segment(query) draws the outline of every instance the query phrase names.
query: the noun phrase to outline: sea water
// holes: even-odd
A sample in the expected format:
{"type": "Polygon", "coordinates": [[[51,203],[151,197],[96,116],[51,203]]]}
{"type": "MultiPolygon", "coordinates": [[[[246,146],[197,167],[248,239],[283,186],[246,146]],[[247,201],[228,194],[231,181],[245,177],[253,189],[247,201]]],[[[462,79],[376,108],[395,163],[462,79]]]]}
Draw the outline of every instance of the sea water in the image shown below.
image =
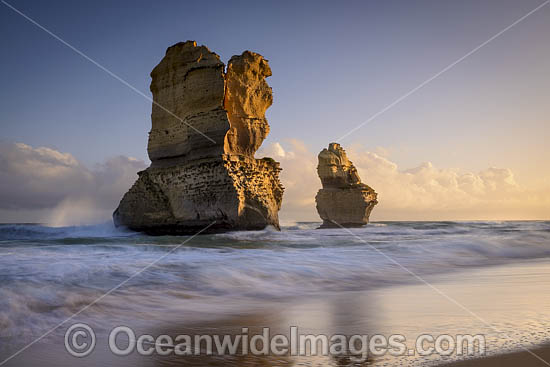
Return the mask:
{"type": "MultiPolygon", "coordinates": [[[[62,344],[64,330],[73,322],[81,320],[104,332],[117,325],[167,329],[172,325],[199,325],[206,322],[213,324],[236,317],[259,316],[259,325],[275,313],[282,314],[278,322],[303,323],[305,327],[320,331],[328,319],[334,319],[343,309],[347,311],[339,323],[332,323],[331,330],[338,333],[337,327],[360,329],[363,324],[365,333],[397,333],[414,335],[435,330],[451,333],[469,328],[493,335],[489,345],[492,352],[519,349],[526,343],[530,346],[546,342],[550,324],[549,298],[540,296],[548,290],[550,250],[550,221],[520,221],[516,222],[376,222],[362,228],[316,230],[320,223],[296,223],[282,228],[191,237],[163,236],[154,237],[114,228],[110,222],[104,225],[54,228],[30,224],[0,224],[0,357],[7,357],[47,333],[51,344],[62,344]],[[436,290],[449,294],[448,300],[436,290]]],[[[381,365],[413,365],[423,362],[417,358],[398,359],[380,358],[381,365]]],[[[17,358],[34,354],[32,345],[17,358]]],[[[18,365],[15,357],[9,365],[18,365]]]]}

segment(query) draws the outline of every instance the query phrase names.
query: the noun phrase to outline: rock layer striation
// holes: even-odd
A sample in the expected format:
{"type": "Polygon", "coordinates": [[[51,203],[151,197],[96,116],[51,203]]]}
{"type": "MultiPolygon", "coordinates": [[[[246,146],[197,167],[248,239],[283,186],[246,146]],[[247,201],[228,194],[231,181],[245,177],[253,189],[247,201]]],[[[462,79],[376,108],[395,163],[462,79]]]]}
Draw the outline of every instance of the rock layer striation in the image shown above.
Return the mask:
{"type": "Polygon", "coordinates": [[[139,179],[124,196],[113,215],[114,224],[153,234],[191,234],[209,226],[204,233],[234,230],[262,229],[269,225],[279,228],[278,215],[284,190],[279,178],[280,164],[269,158],[257,159],[253,156],[270,131],[264,114],[272,103],[272,90],[264,79],[272,74],[267,60],[257,53],[247,51],[230,59],[226,70],[218,55],[192,41],[177,43],[168,48],[165,56],[151,73],[152,80],[150,88],[153,95],[152,128],[149,134],[148,151],[152,166],[139,173],[139,179]]]}
{"type": "Polygon", "coordinates": [[[318,165],[317,169],[322,185],[316,196],[316,202],[317,210],[323,222],[321,228],[330,228],[342,226],[347,227],[355,227],[364,225],[368,223],[370,214],[373,208],[377,203],[377,194],[371,187],[362,183],[356,169],[347,156],[343,148],[338,143],[331,143],[328,148],[321,151],[318,156],[318,165]]]}

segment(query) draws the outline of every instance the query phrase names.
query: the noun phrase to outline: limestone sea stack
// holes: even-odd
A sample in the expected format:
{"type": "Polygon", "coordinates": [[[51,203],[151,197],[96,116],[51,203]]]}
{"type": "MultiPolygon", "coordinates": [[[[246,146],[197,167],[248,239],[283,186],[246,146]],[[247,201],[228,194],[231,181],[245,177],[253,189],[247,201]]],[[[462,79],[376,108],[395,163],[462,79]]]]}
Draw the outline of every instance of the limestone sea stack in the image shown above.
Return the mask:
{"type": "Polygon", "coordinates": [[[269,132],[269,126],[264,114],[273,102],[272,91],[265,79],[272,74],[267,60],[257,53],[247,51],[230,59],[226,68],[218,55],[193,41],[177,43],[168,48],[164,57],[151,73],[152,80],[150,88],[153,95],[152,128],[149,134],[148,152],[152,165],[138,174],[139,178],[122,199],[113,216],[115,224],[152,234],[193,234],[210,225],[204,233],[243,230],[261,229],[269,225],[279,228],[278,213],[282,202],[283,187],[279,179],[280,164],[269,158],[257,159],[253,156],[269,132]]]}
{"type": "Polygon", "coordinates": [[[323,222],[320,228],[330,228],[342,226],[347,227],[359,227],[368,223],[370,214],[373,208],[377,203],[377,194],[371,187],[362,183],[356,169],[347,156],[343,148],[338,143],[331,143],[328,148],[321,151],[318,156],[318,165],[317,169],[322,185],[316,196],[316,202],[317,210],[323,222]]]}

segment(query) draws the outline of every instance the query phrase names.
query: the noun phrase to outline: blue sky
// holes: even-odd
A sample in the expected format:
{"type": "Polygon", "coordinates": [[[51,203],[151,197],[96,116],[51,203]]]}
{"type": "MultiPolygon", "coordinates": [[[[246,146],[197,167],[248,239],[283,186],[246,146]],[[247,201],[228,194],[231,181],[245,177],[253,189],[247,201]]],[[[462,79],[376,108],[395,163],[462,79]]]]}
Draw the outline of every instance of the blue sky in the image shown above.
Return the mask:
{"type": "MultiPolygon", "coordinates": [[[[107,1],[38,1],[8,0],[11,4],[149,96],[150,71],[160,61],[167,47],[177,42],[192,39],[218,53],[224,62],[247,49],[262,53],[269,61],[274,75],[267,80],[274,90],[274,104],[266,113],[272,130],[264,146],[297,138],[315,153],[543,2],[534,0],[464,1],[279,1],[275,2],[107,1]]],[[[546,6],[417,92],[341,142],[345,146],[359,146],[364,150],[381,152],[405,170],[428,160],[436,166],[478,171],[493,166],[510,168],[521,184],[549,179],[550,97],[550,48],[548,42],[550,31],[550,6],[546,6]]],[[[2,140],[46,147],[69,153],[84,164],[93,165],[120,154],[147,161],[146,148],[152,104],[2,4],[0,8],[0,24],[2,57],[0,103],[2,140]]]]}

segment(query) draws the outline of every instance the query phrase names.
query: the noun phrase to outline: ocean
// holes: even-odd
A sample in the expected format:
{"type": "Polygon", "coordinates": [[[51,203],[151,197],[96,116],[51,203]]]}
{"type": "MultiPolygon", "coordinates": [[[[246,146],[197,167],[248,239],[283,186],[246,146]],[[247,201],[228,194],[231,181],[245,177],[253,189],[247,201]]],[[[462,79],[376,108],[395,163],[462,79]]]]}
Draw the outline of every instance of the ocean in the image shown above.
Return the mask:
{"type": "MultiPolygon", "coordinates": [[[[5,362],[5,366],[30,365],[179,365],[172,357],[112,357],[105,349],[107,334],[114,326],[125,325],[150,333],[226,329],[267,326],[283,330],[294,324],[304,330],[329,333],[401,334],[412,340],[422,333],[481,333],[487,336],[487,354],[495,354],[548,343],[550,330],[550,221],[474,222],[374,222],[362,228],[316,230],[320,223],[297,223],[274,229],[188,237],[162,236],[154,237],[114,228],[112,224],[56,228],[33,224],[0,224],[0,363],[40,337],[39,341],[5,362]],[[64,332],[74,322],[84,322],[96,331],[101,348],[85,358],[74,358],[63,350],[64,332]]],[[[398,357],[385,356],[369,358],[369,365],[412,365],[439,364],[459,357],[409,356],[398,357]]],[[[265,364],[345,365],[336,358],[289,357],[265,364]]],[[[188,365],[260,365],[257,360],[207,360],[202,358],[188,365]]]]}

